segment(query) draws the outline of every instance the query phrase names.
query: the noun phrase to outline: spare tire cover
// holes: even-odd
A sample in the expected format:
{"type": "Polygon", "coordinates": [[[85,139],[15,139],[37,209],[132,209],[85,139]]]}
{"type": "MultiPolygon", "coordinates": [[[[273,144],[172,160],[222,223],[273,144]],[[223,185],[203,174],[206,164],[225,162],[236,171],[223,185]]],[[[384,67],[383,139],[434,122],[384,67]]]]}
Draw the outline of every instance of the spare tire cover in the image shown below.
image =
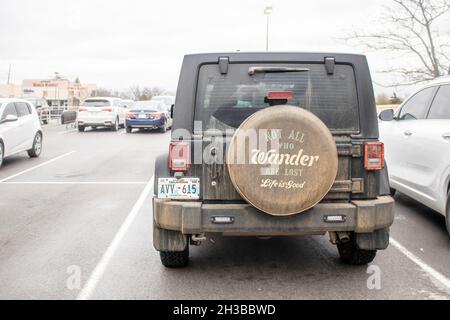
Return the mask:
{"type": "Polygon", "coordinates": [[[321,120],[309,111],[296,107],[283,105],[267,108],[255,113],[243,122],[240,127],[236,130],[228,147],[227,156],[227,164],[231,180],[238,193],[249,203],[261,211],[276,216],[286,216],[301,213],[313,207],[322,200],[330,190],[337,176],[338,160],[336,144],[329,130],[321,120]]]}

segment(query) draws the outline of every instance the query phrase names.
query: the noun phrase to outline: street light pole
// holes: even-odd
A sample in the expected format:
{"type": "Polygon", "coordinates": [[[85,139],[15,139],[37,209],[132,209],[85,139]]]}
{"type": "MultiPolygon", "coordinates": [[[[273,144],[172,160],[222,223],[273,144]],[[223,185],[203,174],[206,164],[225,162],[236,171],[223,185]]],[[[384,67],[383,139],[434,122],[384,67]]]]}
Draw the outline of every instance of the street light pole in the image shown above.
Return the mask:
{"type": "Polygon", "coordinates": [[[264,14],[266,15],[266,51],[269,51],[269,17],[273,10],[274,9],[270,6],[266,6],[264,10],[264,14]]]}

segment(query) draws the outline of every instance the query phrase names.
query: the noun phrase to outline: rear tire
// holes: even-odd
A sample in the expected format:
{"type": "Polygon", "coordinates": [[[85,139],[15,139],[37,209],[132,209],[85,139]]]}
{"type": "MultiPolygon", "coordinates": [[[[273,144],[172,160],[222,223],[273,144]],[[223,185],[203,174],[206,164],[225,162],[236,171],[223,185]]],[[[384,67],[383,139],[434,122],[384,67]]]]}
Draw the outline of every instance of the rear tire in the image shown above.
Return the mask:
{"type": "Polygon", "coordinates": [[[450,190],[447,197],[446,215],[446,225],[448,234],[450,237],[450,190]]]}
{"type": "Polygon", "coordinates": [[[362,250],[358,248],[356,242],[354,233],[352,235],[350,241],[346,243],[338,243],[337,246],[340,257],[342,262],[346,264],[353,265],[365,265],[371,263],[374,259],[378,250],[362,250]]]}
{"type": "Polygon", "coordinates": [[[396,189],[392,188],[390,188],[390,194],[393,198],[394,197],[396,193],[396,189]]]}
{"type": "Polygon", "coordinates": [[[4,157],[4,148],[2,143],[0,141],[0,167],[2,166],[4,157]]]}
{"type": "Polygon", "coordinates": [[[36,158],[40,156],[42,149],[42,135],[39,131],[35,136],[33,142],[32,149],[28,150],[27,152],[30,158],[36,158]]]}
{"type": "Polygon", "coordinates": [[[111,131],[118,131],[119,127],[119,121],[117,118],[116,120],[112,127],[111,126],[111,131]]]}
{"type": "Polygon", "coordinates": [[[78,129],[79,132],[84,132],[85,131],[85,127],[84,126],[80,126],[79,124],[78,129]]]}
{"type": "Polygon", "coordinates": [[[166,267],[169,268],[182,268],[187,266],[189,262],[189,245],[187,245],[185,250],[181,252],[165,252],[161,251],[160,254],[161,263],[166,267]]]}
{"type": "Polygon", "coordinates": [[[126,133],[132,133],[132,127],[126,127],[126,133]]]}

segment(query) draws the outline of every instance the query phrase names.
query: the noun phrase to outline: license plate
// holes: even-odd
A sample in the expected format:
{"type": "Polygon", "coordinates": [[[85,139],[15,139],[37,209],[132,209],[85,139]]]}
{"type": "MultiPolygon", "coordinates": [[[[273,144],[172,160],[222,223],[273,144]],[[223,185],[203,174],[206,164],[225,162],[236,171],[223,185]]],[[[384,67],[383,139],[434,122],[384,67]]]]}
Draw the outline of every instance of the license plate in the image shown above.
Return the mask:
{"type": "Polygon", "coordinates": [[[141,119],[145,119],[146,117],[145,113],[144,115],[138,115],[138,118],[141,119]]]}
{"type": "Polygon", "coordinates": [[[163,199],[186,200],[192,200],[199,199],[200,191],[200,178],[182,178],[178,179],[174,178],[159,178],[158,183],[158,198],[163,199]]]}

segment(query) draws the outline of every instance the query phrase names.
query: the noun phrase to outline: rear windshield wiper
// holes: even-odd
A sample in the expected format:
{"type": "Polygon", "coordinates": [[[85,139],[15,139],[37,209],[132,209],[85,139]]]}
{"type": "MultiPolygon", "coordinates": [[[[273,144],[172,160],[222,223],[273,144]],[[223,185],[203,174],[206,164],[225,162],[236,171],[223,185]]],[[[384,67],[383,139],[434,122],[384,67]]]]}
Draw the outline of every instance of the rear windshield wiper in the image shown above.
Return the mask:
{"type": "Polygon", "coordinates": [[[252,76],[259,73],[284,73],[303,72],[308,72],[311,70],[307,68],[299,68],[279,67],[250,67],[248,73],[251,77],[252,76]]]}

